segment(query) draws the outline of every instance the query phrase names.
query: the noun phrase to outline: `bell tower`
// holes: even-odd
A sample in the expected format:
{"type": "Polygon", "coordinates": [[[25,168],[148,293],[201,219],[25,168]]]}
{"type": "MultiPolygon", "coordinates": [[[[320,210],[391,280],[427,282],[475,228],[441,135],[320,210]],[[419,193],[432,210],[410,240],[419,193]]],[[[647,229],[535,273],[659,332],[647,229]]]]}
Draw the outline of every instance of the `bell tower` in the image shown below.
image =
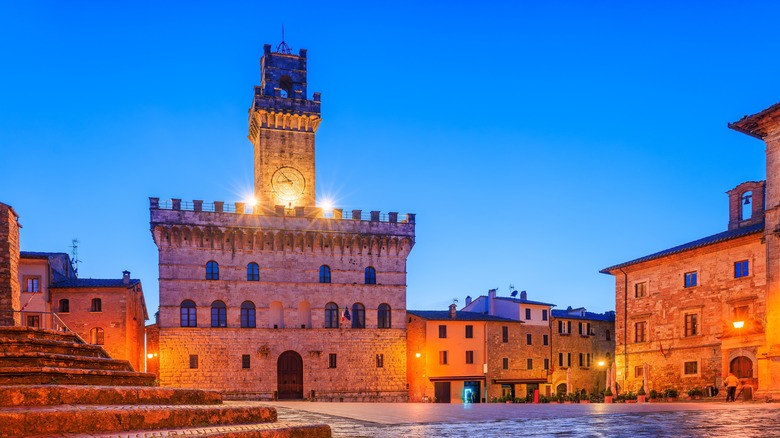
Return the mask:
{"type": "Polygon", "coordinates": [[[254,88],[254,99],[249,111],[249,139],[254,147],[254,174],[255,180],[254,195],[257,202],[256,210],[262,214],[271,214],[281,205],[289,215],[297,207],[316,208],[315,187],[315,134],[321,120],[320,93],[314,92],[311,101],[307,94],[307,49],[302,49],[295,56],[283,40],[273,52],[267,43],[261,61],[261,85],[254,88]]]}

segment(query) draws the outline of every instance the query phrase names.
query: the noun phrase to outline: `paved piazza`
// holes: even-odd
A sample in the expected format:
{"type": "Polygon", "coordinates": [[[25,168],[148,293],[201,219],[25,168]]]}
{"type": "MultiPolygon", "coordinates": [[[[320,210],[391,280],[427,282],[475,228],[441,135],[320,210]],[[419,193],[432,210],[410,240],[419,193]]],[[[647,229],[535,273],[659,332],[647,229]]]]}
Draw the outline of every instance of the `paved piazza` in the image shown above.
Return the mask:
{"type": "Polygon", "coordinates": [[[677,436],[780,437],[780,403],[757,403],[693,402],[629,404],[539,404],[476,404],[472,405],[448,404],[274,402],[266,404],[277,408],[279,421],[295,423],[326,423],[332,426],[334,437],[454,437],[551,436],[623,437],[640,436],[677,436]]]}

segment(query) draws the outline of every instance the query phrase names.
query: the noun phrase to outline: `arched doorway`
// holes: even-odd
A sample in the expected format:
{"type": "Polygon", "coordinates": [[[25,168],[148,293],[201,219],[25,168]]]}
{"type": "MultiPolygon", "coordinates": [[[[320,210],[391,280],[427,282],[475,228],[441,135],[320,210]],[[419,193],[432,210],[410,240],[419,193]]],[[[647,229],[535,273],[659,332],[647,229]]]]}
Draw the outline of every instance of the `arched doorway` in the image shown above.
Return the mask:
{"type": "Polygon", "coordinates": [[[278,387],[278,399],[303,399],[303,369],[302,358],[296,351],[286,351],[279,356],[277,365],[278,387]]]}
{"type": "Polygon", "coordinates": [[[733,359],[730,364],[730,372],[734,374],[738,378],[753,378],[753,363],[748,357],[740,356],[733,359]]]}

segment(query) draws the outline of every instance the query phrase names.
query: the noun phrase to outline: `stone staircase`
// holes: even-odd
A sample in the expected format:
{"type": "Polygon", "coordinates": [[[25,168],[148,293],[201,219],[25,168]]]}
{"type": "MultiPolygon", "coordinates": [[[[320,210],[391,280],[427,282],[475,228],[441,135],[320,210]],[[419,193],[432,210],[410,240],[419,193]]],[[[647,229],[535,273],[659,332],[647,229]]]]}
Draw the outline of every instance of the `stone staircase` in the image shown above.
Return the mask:
{"type": "Polygon", "coordinates": [[[128,361],[110,358],[101,346],[86,344],[74,333],[27,327],[0,327],[0,385],[39,384],[132,386],[151,386],[155,380],[155,374],[135,372],[128,361]]]}
{"type": "Polygon", "coordinates": [[[86,344],[74,335],[50,330],[21,327],[0,327],[0,437],[69,436],[152,436],[193,435],[221,437],[288,437],[315,438],[332,436],[328,425],[303,425],[277,422],[276,409],[253,402],[223,402],[221,393],[196,389],[164,388],[153,386],[155,375],[134,372],[127,361],[111,359],[100,346],[86,344]]]}

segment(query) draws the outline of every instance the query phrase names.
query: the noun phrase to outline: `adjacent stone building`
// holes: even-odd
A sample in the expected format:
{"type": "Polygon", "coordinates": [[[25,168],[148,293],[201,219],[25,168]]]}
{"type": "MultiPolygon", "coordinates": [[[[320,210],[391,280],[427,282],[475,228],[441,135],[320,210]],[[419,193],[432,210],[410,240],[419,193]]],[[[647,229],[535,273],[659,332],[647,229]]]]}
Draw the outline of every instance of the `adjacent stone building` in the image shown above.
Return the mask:
{"type": "Polygon", "coordinates": [[[553,309],[551,323],[551,342],[553,369],[551,380],[557,394],[584,391],[589,394],[599,393],[606,388],[606,372],[611,366],[614,359],[615,345],[614,335],[615,325],[615,311],[601,313],[587,312],[585,308],[575,308],[569,307],[565,309],[553,309]]]}
{"type": "Polygon", "coordinates": [[[159,338],[158,354],[160,383],[167,386],[194,387],[220,390],[233,397],[359,401],[406,401],[406,262],[415,240],[415,218],[413,214],[328,210],[317,207],[315,195],[315,134],[320,121],[320,93],[307,97],[307,54],[304,49],[294,56],[284,42],[274,51],[266,44],[261,64],[261,85],[256,87],[249,113],[249,138],[254,147],[256,204],[170,200],[150,199],[151,231],[159,252],[160,285],[159,338]]]}
{"type": "Polygon", "coordinates": [[[453,303],[448,311],[408,311],[408,348],[407,352],[409,395],[409,401],[434,401],[442,403],[477,403],[503,398],[525,397],[537,390],[549,394],[548,373],[550,358],[549,348],[543,345],[543,337],[547,335],[546,331],[520,321],[476,312],[458,311],[453,303]]]}
{"type": "Polygon", "coordinates": [[[0,326],[8,326],[19,325],[21,321],[19,312],[20,308],[20,287],[18,279],[19,245],[19,232],[20,226],[18,216],[12,207],[6,204],[0,203],[0,326]]]}

